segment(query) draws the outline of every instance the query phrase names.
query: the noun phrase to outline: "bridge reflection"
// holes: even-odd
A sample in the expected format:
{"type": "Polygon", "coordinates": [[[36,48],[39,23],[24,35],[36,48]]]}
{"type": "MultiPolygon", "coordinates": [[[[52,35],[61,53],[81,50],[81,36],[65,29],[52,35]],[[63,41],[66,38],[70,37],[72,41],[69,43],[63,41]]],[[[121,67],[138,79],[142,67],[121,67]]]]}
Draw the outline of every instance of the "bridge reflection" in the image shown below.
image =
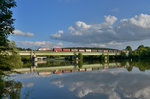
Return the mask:
{"type": "MultiPolygon", "coordinates": [[[[15,71],[23,73],[35,73],[35,72],[39,75],[44,75],[59,74],[65,73],[80,72],[92,71],[99,70],[105,70],[113,68],[123,68],[127,67],[125,68],[129,67],[129,63],[127,61],[126,65],[122,66],[121,63],[117,62],[115,63],[111,63],[107,64],[109,63],[101,64],[88,64],[84,65],[81,67],[80,67],[76,65],[61,66],[45,67],[39,67],[36,65],[37,66],[32,66],[29,68],[16,69],[15,71]]],[[[40,62],[36,62],[35,64],[42,63],[46,63],[46,61],[38,61],[40,62]]]]}

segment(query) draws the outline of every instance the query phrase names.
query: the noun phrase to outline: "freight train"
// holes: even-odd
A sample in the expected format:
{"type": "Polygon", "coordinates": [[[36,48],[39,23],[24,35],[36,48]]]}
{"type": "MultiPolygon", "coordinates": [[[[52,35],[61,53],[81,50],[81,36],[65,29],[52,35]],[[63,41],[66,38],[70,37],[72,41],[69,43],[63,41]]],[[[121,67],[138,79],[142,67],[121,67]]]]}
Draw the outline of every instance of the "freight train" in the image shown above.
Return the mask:
{"type": "Polygon", "coordinates": [[[39,48],[38,51],[48,51],[61,52],[102,52],[106,53],[105,52],[115,53],[122,52],[120,50],[106,49],[92,49],[78,48],[52,48],[54,49],[50,48],[39,48]]]}

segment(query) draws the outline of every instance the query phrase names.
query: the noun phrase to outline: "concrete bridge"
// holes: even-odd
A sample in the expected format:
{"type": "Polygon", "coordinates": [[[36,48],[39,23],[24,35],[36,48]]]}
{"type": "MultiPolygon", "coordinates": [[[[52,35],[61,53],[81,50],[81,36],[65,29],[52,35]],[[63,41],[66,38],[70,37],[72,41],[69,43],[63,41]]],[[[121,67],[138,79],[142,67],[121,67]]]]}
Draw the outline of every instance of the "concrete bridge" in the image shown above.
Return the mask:
{"type": "Polygon", "coordinates": [[[120,63],[108,63],[110,64],[104,63],[106,64],[85,64],[81,67],[83,68],[76,67],[73,65],[63,66],[49,67],[41,67],[33,66],[35,67],[31,66],[31,68],[25,68],[19,69],[15,69],[15,71],[20,72],[29,72],[38,71],[36,72],[43,71],[49,71],[53,72],[57,70],[62,70],[60,71],[65,70],[73,70],[82,71],[84,69],[85,71],[85,69],[89,70],[89,69],[93,70],[97,68],[97,69],[104,68],[102,69],[115,68],[122,67],[120,63]]]}
{"type": "Polygon", "coordinates": [[[18,53],[22,56],[35,56],[33,55],[40,56],[72,56],[76,54],[77,55],[79,54],[77,53],[82,53],[83,56],[85,56],[88,55],[86,56],[91,55],[109,55],[113,56],[120,55],[120,52],[115,52],[117,53],[111,52],[59,52],[45,51],[19,51],[18,53]]]}
{"type": "Polygon", "coordinates": [[[77,55],[80,53],[84,56],[92,56],[96,55],[99,56],[104,55],[104,59],[106,63],[108,61],[108,57],[106,56],[116,56],[122,54],[119,52],[115,52],[117,53],[111,52],[61,52],[47,51],[19,51],[18,53],[22,56],[31,56],[33,61],[33,64],[33,65],[37,65],[35,64],[34,63],[35,62],[39,61],[37,60],[42,60],[47,58],[42,56],[74,56],[75,59],[77,59],[77,55]]]}

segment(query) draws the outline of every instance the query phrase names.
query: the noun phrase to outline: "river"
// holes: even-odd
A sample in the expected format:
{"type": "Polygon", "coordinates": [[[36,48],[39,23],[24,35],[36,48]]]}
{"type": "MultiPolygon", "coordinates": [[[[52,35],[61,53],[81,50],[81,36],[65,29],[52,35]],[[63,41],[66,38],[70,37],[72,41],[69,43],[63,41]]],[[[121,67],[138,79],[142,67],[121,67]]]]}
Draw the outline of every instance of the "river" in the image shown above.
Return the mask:
{"type": "MultiPolygon", "coordinates": [[[[80,68],[74,63],[70,62],[58,61],[58,60],[54,62],[38,63],[38,67],[34,67],[18,69],[17,70],[18,73],[15,73],[9,74],[9,77],[4,77],[3,82],[7,85],[5,88],[1,87],[1,97],[3,97],[3,99],[7,98],[18,99],[149,99],[150,97],[150,62],[146,61],[136,61],[132,62],[126,61],[122,61],[118,62],[114,61],[107,63],[105,63],[101,64],[101,63],[97,61],[89,62],[84,62],[82,66],[80,68]],[[52,64],[54,65],[49,65],[52,64]]],[[[2,87],[2,82],[1,85],[2,87]]]]}

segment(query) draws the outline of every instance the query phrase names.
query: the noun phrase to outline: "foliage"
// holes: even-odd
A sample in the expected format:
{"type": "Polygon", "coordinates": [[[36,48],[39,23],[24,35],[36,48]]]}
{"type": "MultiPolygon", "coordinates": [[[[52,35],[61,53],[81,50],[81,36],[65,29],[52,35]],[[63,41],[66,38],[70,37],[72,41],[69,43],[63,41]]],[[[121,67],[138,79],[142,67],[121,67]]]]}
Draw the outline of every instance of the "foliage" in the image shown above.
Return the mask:
{"type": "Polygon", "coordinates": [[[11,42],[7,39],[8,35],[12,34],[14,29],[13,25],[12,25],[15,19],[12,18],[12,14],[13,14],[11,10],[11,8],[16,7],[16,2],[13,0],[0,0],[0,69],[9,70],[14,69],[12,68],[20,67],[22,64],[20,56],[18,55],[16,51],[17,49],[15,45],[15,42],[11,42]],[[11,53],[13,55],[8,55],[11,53]]]}
{"type": "Polygon", "coordinates": [[[30,48],[16,48],[20,51],[32,51],[32,49],[30,48]]]}
{"type": "Polygon", "coordinates": [[[132,50],[131,46],[128,46],[124,49],[127,51],[131,52],[132,50]]]}
{"type": "Polygon", "coordinates": [[[89,55],[91,56],[83,56],[84,61],[88,60],[89,61],[96,60],[100,60],[101,57],[97,55],[91,55],[93,56],[89,55]]]}
{"type": "Polygon", "coordinates": [[[0,73],[0,99],[4,99],[10,97],[10,99],[20,99],[22,85],[21,82],[17,82],[12,80],[4,80],[4,75],[1,75],[0,73]]]}
{"type": "Polygon", "coordinates": [[[21,60],[20,54],[19,56],[17,53],[17,49],[15,44],[16,43],[12,41],[12,42],[7,43],[10,44],[8,46],[9,50],[1,52],[0,57],[0,69],[5,70],[11,70],[15,68],[21,68],[23,64],[21,60]],[[10,54],[11,52],[11,56],[10,54]]]}
{"type": "Polygon", "coordinates": [[[145,47],[142,45],[140,45],[137,49],[129,53],[129,57],[135,59],[141,59],[146,58],[150,58],[150,47],[145,47]]]}
{"type": "Polygon", "coordinates": [[[83,57],[82,53],[79,53],[78,56],[79,61],[83,61],[83,57]]]}
{"type": "Polygon", "coordinates": [[[129,55],[127,57],[126,52],[121,52],[121,55],[118,57],[121,59],[130,59],[137,60],[145,58],[150,58],[150,47],[144,47],[144,45],[140,45],[138,48],[132,51],[131,52],[132,48],[129,46],[127,46],[125,50],[125,51],[129,51],[129,55]]]}
{"type": "Polygon", "coordinates": [[[78,64],[79,68],[81,68],[83,64],[83,57],[82,53],[79,53],[78,56],[79,61],[78,64]]]}
{"type": "Polygon", "coordinates": [[[24,62],[31,62],[32,60],[31,56],[21,56],[21,60],[24,62]]]}
{"type": "Polygon", "coordinates": [[[103,55],[102,53],[101,60],[103,60],[104,62],[105,58],[104,53],[103,55]]]}
{"type": "Polygon", "coordinates": [[[126,53],[125,52],[121,52],[120,58],[122,59],[126,59],[127,57],[126,53]]]}
{"type": "Polygon", "coordinates": [[[82,68],[83,64],[83,61],[79,61],[78,63],[78,67],[81,68],[82,68]]]}
{"type": "Polygon", "coordinates": [[[16,2],[13,0],[0,0],[0,48],[2,48],[3,50],[3,45],[5,49],[6,46],[8,46],[8,38],[7,40],[8,35],[13,33],[14,27],[12,26],[14,19],[12,18],[12,14],[13,14],[11,10],[11,8],[16,6],[16,2]]]}
{"type": "Polygon", "coordinates": [[[134,66],[138,68],[139,68],[139,70],[144,72],[146,70],[150,70],[150,64],[149,59],[146,59],[142,60],[134,61],[130,62],[132,61],[129,62],[130,66],[128,67],[127,68],[128,71],[132,71],[132,69],[134,66]]]}

